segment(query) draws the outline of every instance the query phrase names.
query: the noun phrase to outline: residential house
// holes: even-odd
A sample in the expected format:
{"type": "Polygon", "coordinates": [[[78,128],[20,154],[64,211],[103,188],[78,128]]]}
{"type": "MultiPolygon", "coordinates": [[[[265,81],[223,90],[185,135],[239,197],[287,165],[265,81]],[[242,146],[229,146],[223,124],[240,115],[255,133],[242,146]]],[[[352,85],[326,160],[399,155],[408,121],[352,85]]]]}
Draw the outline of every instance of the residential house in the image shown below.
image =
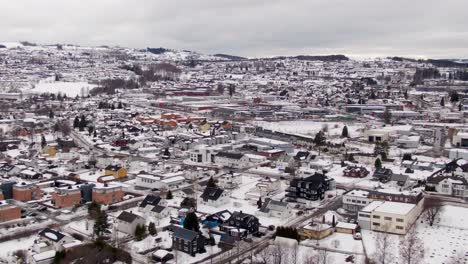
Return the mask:
{"type": "Polygon", "coordinates": [[[364,167],[355,165],[353,166],[349,166],[345,169],[343,171],[344,176],[349,177],[358,178],[362,178],[366,177],[370,172],[364,167]]]}
{"type": "Polygon", "coordinates": [[[275,217],[283,219],[287,219],[291,217],[293,214],[292,209],[289,203],[270,199],[271,198],[266,198],[262,205],[262,206],[256,214],[261,215],[269,217],[275,217]]]}
{"type": "Polygon", "coordinates": [[[381,182],[386,182],[390,181],[393,174],[393,172],[391,169],[385,168],[376,168],[372,177],[375,179],[380,181],[381,182]]]}
{"type": "Polygon", "coordinates": [[[227,152],[221,151],[223,152],[219,152],[214,156],[215,158],[214,160],[216,164],[226,167],[233,168],[240,168],[247,167],[248,165],[248,158],[244,156],[245,155],[241,153],[227,152]]]}
{"type": "Polygon", "coordinates": [[[201,202],[202,204],[214,207],[218,207],[222,205],[224,205],[229,202],[229,192],[226,191],[218,187],[206,187],[204,191],[200,197],[201,198],[201,202]]]}
{"type": "Polygon", "coordinates": [[[342,200],[343,204],[342,208],[350,212],[354,212],[356,213],[373,201],[369,196],[369,192],[368,191],[360,190],[352,190],[343,194],[342,200]]]}
{"type": "Polygon", "coordinates": [[[230,218],[220,226],[220,231],[223,231],[227,233],[231,236],[242,238],[246,237],[251,234],[255,234],[258,233],[260,225],[258,218],[252,215],[244,213],[241,211],[236,211],[232,213],[230,218]]]}
{"type": "Polygon", "coordinates": [[[315,173],[315,174],[305,178],[297,178],[293,179],[290,183],[290,187],[286,188],[286,197],[297,199],[314,200],[324,199],[325,195],[325,191],[329,190],[334,189],[334,180],[328,177],[323,174],[315,173]]]}
{"type": "Polygon", "coordinates": [[[145,225],[145,221],[146,222],[144,218],[131,212],[123,211],[117,218],[117,230],[124,233],[131,235],[135,234],[136,227],[139,225],[145,225]]]}
{"type": "Polygon", "coordinates": [[[34,251],[41,253],[49,250],[62,251],[66,248],[71,244],[75,244],[78,242],[74,238],[59,231],[50,228],[46,228],[38,233],[39,237],[39,242],[34,244],[34,251]]]}
{"type": "Polygon", "coordinates": [[[172,248],[175,250],[184,252],[194,257],[198,253],[206,253],[205,246],[205,239],[201,233],[195,231],[189,230],[179,226],[173,226],[172,243],[172,248]]]}
{"type": "Polygon", "coordinates": [[[127,177],[128,172],[127,169],[124,168],[119,166],[114,165],[110,165],[105,168],[105,175],[112,175],[117,179],[121,179],[127,177]]]}
{"type": "Polygon", "coordinates": [[[426,182],[426,186],[431,188],[440,194],[447,195],[464,198],[468,198],[468,180],[466,177],[459,175],[448,175],[440,173],[440,174],[433,175],[429,177],[426,182]]]}

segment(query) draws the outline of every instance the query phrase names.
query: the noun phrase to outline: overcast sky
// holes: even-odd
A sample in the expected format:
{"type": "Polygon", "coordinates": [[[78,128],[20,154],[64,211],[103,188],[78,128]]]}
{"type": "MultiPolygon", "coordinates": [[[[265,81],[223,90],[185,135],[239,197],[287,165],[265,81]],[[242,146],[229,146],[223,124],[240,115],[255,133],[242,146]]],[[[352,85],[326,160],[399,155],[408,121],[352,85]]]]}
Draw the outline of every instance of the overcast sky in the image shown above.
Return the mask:
{"type": "Polygon", "coordinates": [[[3,0],[0,4],[0,41],[13,41],[26,40],[43,44],[68,43],[84,45],[116,45],[139,48],[158,47],[193,50],[205,53],[224,53],[252,57],[283,55],[341,53],[360,56],[382,56],[393,55],[444,58],[468,58],[468,0],[3,0]]]}

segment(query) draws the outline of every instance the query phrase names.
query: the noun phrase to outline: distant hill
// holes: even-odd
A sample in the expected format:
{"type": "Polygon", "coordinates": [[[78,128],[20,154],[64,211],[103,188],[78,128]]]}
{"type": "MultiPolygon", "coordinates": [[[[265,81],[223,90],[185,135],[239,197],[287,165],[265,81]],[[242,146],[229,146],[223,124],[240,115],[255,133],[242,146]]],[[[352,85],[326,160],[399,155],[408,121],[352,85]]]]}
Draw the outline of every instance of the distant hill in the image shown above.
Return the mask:
{"type": "Polygon", "coordinates": [[[148,52],[159,55],[167,52],[171,50],[164,48],[161,47],[159,48],[149,48],[148,46],[147,50],[148,52]]]}
{"type": "Polygon", "coordinates": [[[461,67],[465,68],[468,67],[468,63],[460,63],[454,60],[444,59],[429,59],[425,61],[429,63],[430,63],[437,67],[450,67],[454,68],[461,67]]]}
{"type": "Polygon", "coordinates": [[[350,59],[344,55],[339,54],[337,55],[318,55],[316,56],[312,55],[308,55],[288,56],[281,56],[270,58],[269,57],[270,60],[283,59],[295,59],[307,61],[319,61],[332,62],[347,61],[350,59]]]}
{"type": "Polygon", "coordinates": [[[0,48],[8,48],[4,45],[0,44],[0,48]]]}
{"type": "Polygon", "coordinates": [[[214,54],[213,56],[222,58],[230,60],[247,60],[247,58],[239,56],[230,55],[226,54],[214,54]]]}

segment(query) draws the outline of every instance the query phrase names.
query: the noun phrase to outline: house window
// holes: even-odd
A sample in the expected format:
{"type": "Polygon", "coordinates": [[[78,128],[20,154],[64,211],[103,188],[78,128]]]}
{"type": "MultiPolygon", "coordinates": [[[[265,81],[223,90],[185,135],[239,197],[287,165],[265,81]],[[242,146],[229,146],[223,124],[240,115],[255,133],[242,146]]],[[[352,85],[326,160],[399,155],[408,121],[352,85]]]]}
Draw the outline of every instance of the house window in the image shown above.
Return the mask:
{"type": "Polygon", "coordinates": [[[404,222],[404,220],[400,218],[396,218],[396,221],[399,222],[404,222]]]}
{"type": "Polygon", "coordinates": [[[380,219],[380,216],[376,215],[373,215],[372,218],[376,219],[380,219]]]}
{"type": "Polygon", "coordinates": [[[384,220],[388,221],[392,221],[392,218],[390,217],[384,217],[384,220]]]}
{"type": "Polygon", "coordinates": [[[380,226],[380,223],[373,222],[373,224],[372,222],[373,226],[380,226]]]}
{"type": "Polygon", "coordinates": [[[403,230],[405,228],[401,226],[396,226],[396,229],[403,230]]]}

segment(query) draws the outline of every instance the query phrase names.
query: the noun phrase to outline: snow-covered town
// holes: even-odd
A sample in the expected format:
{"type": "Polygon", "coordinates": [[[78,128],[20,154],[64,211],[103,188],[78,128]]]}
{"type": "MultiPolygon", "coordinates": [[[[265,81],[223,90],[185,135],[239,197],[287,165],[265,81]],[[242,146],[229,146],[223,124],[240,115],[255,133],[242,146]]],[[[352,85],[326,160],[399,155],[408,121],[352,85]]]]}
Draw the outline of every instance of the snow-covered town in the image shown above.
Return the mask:
{"type": "Polygon", "coordinates": [[[418,60],[401,57],[354,59],[342,55],[277,57],[252,59],[223,54],[207,55],[196,52],[157,48],[139,49],[107,46],[89,47],[68,44],[42,45],[26,42],[0,43],[0,263],[184,263],[306,264],[373,263],[379,264],[416,263],[439,264],[468,263],[468,124],[468,80],[467,61],[437,60],[418,60]]]}

